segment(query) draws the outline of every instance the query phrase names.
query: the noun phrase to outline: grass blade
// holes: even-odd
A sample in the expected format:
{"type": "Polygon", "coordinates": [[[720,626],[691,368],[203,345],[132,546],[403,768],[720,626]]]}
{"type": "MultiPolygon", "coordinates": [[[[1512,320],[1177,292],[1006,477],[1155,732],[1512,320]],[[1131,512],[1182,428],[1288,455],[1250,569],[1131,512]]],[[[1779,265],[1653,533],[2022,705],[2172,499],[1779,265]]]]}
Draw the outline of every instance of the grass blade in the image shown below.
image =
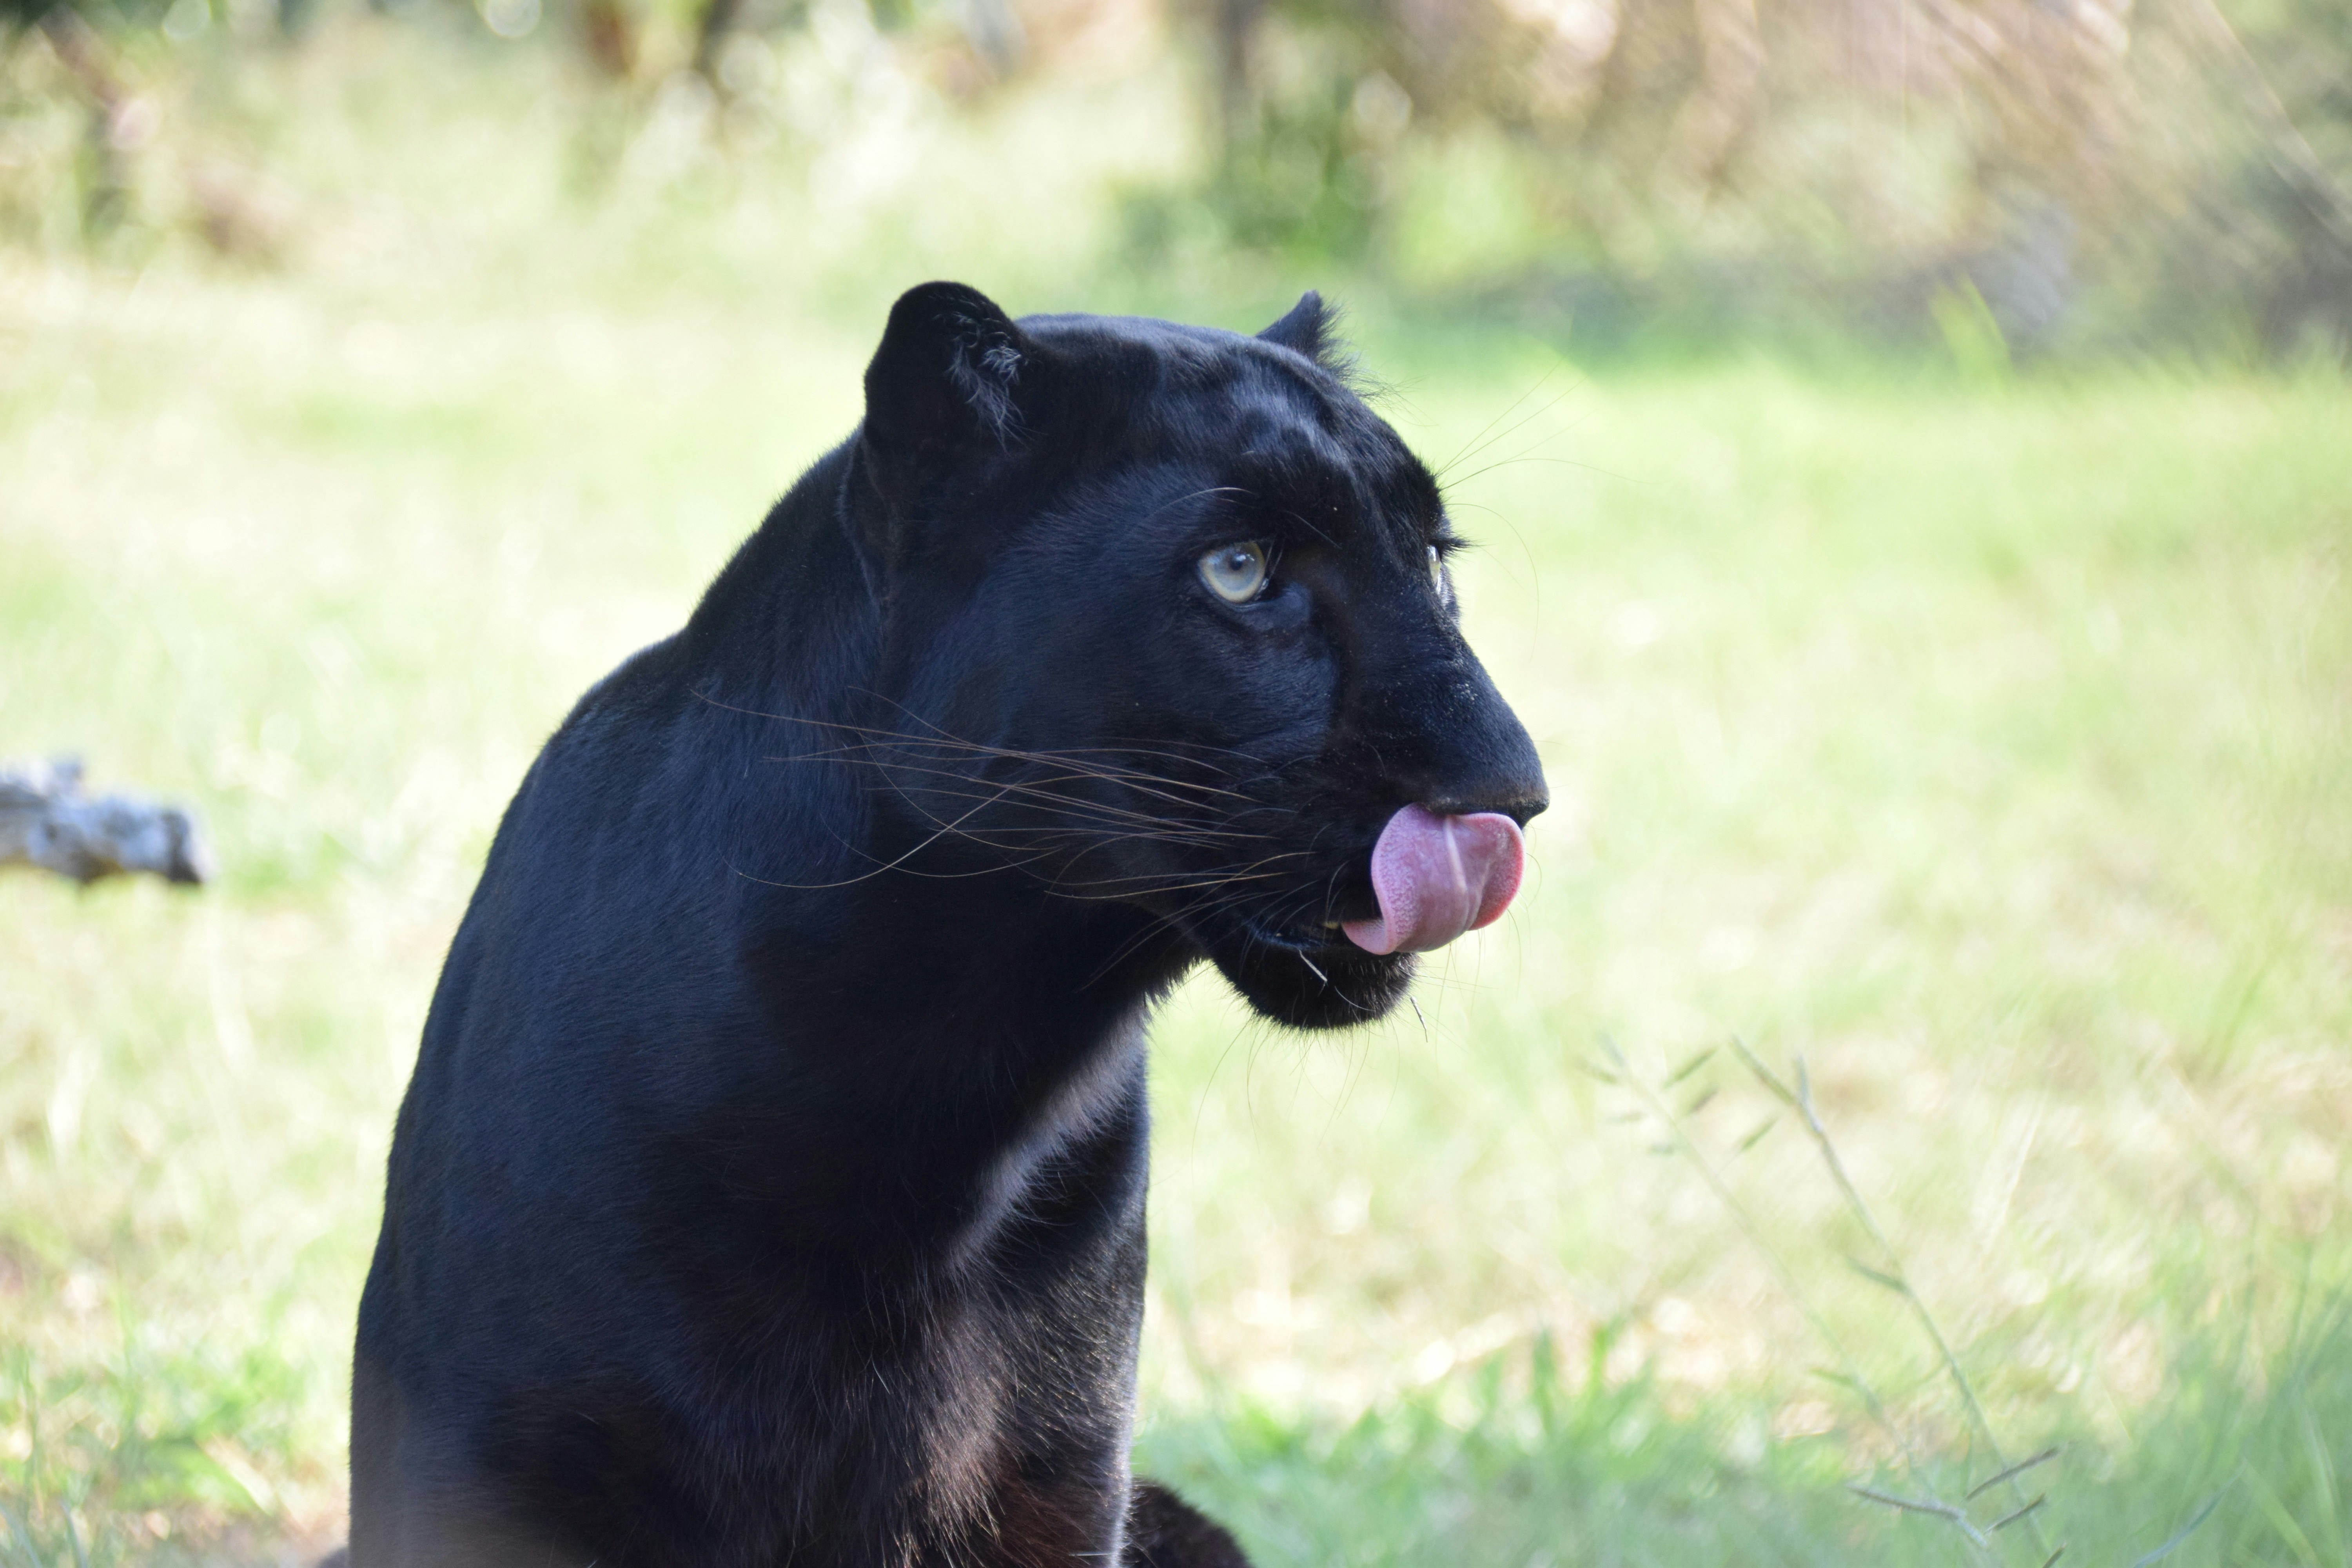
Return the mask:
{"type": "Polygon", "coordinates": [[[1964,1500],[1971,1500],[1995,1486],[2011,1479],[2056,1458],[2063,1451],[2063,1445],[2052,1447],[1999,1471],[1969,1491],[1964,1500]]]}
{"type": "Polygon", "coordinates": [[[2178,1533],[2156,1550],[2135,1561],[2129,1568],[2147,1568],[2169,1555],[2186,1542],[2207,1520],[2218,1506],[2223,1494],[2218,1491],[2205,1502],[2178,1533]]]}

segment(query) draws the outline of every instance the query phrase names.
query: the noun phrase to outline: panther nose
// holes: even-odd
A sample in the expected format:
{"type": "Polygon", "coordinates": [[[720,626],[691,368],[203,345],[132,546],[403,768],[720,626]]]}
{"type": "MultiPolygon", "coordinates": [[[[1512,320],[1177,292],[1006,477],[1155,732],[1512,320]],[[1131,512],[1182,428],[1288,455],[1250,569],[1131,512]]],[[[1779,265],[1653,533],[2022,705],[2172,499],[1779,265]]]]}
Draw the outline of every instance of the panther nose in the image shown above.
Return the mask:
{"type": "Polygon", "coordinates": [[[1450,816],[1466,816],[1483,814],[1500,814],[1523,829],[1534,816],[1549,808],[1548,789],[1539,773],[1531,778],[1499,779],[1475,788],[1449,790],[1422,803],[1430,812],[1450,816]]]}
{"type": "Polygon", "coordinates": [[[1542,767],[1532,739],[1476,658],[1457,638],[1448,657],[1403,670],[1391,665],[1369,704],[1374,717],[1367,727],[1393,799],[1412,802],[1440,817],[1467,817],[1493,813],[1520,828],[1549,805],[1542,767]]]}
{"type": "Polygon", "coordinates": [[[1521,828],[1549,806],[1549,792],[1533,739],[1479,669],[1468,700],[1455,700],[1440,722],[1425,726],[1411,744],[1385,753],[1402,764],[1391,776],[1406,798],[1442,816],[1465,817],[1486,814],[1499,815],[1521,828]]]}

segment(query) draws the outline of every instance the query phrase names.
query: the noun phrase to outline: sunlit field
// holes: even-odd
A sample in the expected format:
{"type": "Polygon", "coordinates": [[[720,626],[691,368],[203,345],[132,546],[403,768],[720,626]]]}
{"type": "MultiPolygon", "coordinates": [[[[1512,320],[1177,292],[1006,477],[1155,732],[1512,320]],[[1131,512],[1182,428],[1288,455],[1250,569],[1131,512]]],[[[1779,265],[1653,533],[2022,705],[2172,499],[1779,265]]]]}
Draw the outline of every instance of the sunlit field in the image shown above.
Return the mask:
{"type": "MultiPolygon", "coordinates": [[[[1472,637],[1543,748],[1555,803],[1530,832],[1534,874],[1507,921],[1435,957],[1401,1016],[1352,1036],[1300,1038],[1253,1022],[1211,976],[1183,990],[1158,1021],[1153,1263],[1139,1460],[1227,1519],[1267,1566],[2014,1563],[2346,1565],[2352,1536],[2352,389],[2335,373],[1789,360],[1736,348],[1669,364],[1616,361],[1363,289],[1352,326],[1388,413],[1448,483],[1472,637]]],[[[505,801],[538,744],[588,681],[672,626],[770,500],[858,417],[858,375],[893,292],[933,274],[964,276],[1017,310],[1148,309],[1254,330],[1321,278],[1260,262],[1139,281],[1121,270],[1109,195],[1172,155],[1148,132],[1153,79],[1077,86],[957,130],[909,110],[874,137],[887,199],[857,207],[649,110],[624,141],[559,71],[468,98],[468,56],[353,26],[273,68],[275,91],[316,107],[304,143],[217,83],[173,110],[278,152],[301,222],[270,257],[227,262],[167,238],[117,254],[0,247],[0,757],[80,752],[94,783],[185,799],[208,826],[222,875],[205,891],[0,879],[0,1564],[299,1562],[340,1540],[349,1329],[376,1220],[385,1146],[436,968],[505,801]],[[1059,179],[979,188],[1051,153],[1059,179]]]]}

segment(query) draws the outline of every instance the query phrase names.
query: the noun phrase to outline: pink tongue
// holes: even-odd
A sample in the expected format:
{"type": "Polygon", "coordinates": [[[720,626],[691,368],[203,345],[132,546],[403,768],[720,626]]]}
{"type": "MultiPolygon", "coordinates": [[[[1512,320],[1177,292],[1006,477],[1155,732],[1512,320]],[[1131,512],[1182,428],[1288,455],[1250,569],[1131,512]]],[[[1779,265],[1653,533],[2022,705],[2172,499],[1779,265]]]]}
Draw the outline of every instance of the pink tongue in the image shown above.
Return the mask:
{"type": "Polygon", "coordinates": [[[1433,950],[1499,918],[1515,894],[1522,875],[1523,843],[1519,828],[1509,817],[1493,812],[1445,816],[1415,804],[1402,808],[1387,823],[1372,851],[1371,876],[1381,918],[1346,922],[1343,932],[1357,945],[1375,954],[1433,950]]]}

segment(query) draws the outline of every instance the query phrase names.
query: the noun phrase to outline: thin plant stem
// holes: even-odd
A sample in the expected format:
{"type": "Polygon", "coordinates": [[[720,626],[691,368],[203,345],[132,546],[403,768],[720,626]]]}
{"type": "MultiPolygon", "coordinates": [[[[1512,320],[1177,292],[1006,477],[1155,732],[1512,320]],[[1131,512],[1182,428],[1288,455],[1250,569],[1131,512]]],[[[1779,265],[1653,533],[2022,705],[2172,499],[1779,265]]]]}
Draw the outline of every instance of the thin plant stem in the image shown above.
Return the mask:
{"type": "MultiPolygon", "coordinates": [[[[1910,1280],[1901,1257],[1850,1176],[1813,1102],[1808,1068],[1801,1055],[1796,1058],[1796,1084],[1792,1089],[1736,1037],[1731,1043],[1736,1053],[1766,1087],[1798,1112],[1817,1147],[1835,1185],[1873,1241],[1886,1267],[1884,1279],[1909,1305],[1958,1394],[1971,1425],[2000,1470],[1993,1482],[2008,1484],[2012,1503],[2022,1506],[2027,1500],[2017,1477],[2039,1459],[2013,1466],[2007,1459],[1973,1386],[1935,1318],[1910,1280]]],[[[2049,1546],[2037,1518],[2022,1515],[2039,1550],[2049,1546]]]]}
{"type": "Polygon", "coordinates": [[[1961,1508],[1935,1500],[1913,1500],[1856,1484],[1850,1484],[1847,1489],[1857,1496],[1904,1511],[1916,1512],[1945,1519],[1959,1529],[1973,1544],[1980,1548],[1989,1548],[1991,1544],[1987,1535],[1977,1528],[1961,1508]]]}
{"type": "Polygon", "coordinates": [[[1823,1313],[1812,1303],[1788,1261],[1768,1238],[1760,1224],[1701,1152],[1671,1106],[1634,1071],[1612,1038],[1603,1036],[1602,1044],[1625,1083],[1664,1124],[1671,1137],[1771,1268],[1796,1305],[1838,1363],[1841,1375],[1863,1400],[1870,1415],[1891,1436],[1914,1471],[1920,1467],[1905,1433],[1844,1346],[1823,1313]]]}

